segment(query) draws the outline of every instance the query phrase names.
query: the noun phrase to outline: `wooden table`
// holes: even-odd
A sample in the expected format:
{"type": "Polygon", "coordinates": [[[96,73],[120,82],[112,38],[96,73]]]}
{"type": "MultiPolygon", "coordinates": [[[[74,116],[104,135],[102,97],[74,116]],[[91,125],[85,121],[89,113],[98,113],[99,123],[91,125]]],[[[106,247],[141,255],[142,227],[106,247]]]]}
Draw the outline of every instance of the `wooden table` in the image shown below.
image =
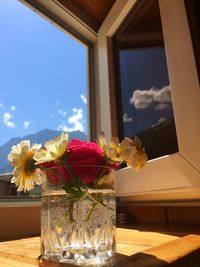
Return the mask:
{"type": "MultiPolygon", "coordinates": [[[[194,267],[188,263],[193,262],[200,262],[200,235],[188,235],[180,238],[175,235],[169,235],[160,233],[139,231],[135,230],[121,229],[117,228],[117,255],[115,261],[112,266],[135,267],[152,267],[169,266],[194,267]],[[175,265],[181,262],[182,260],[182,265],[175,265]]],[[[66,264],[51,263],[43,261],[38,261],[37,259],[40,254],[40,237],[33,237],[24,239],[2,242],[0,244],[0,267],[19,267],[48,266],[58,267],[59,266],[70,266],[66,264]]],[[[195,265],[195,267],[200,266],[200,265],[195,265]]]]}

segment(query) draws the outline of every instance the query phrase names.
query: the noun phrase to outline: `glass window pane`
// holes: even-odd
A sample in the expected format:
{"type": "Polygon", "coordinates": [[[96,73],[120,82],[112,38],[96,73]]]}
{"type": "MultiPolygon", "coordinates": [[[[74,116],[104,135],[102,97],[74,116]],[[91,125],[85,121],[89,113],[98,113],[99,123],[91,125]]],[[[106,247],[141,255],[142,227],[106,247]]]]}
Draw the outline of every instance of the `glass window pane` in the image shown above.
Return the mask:
{"type": "MultiPolygon", "coordinates": [[[[8,163],[7,156],[12,146],[25,139],[30,139],[32,143],[43,143],[48,140],[57,136],[63,131],[70,132],[71,138],[87,139],[87,47],[83,44],[70,37],[42,18],[17,0],[7,1],[0,1],[0,90],[0,126],[1,130],[0,141],[0,196],[19,195],[10,183],[12,167],[8,163]]],[[[38,188],[36,188],[34,193],[38,194],[38,188]]],[[[33,191],[28,194],[33,196],[33,191]]]]}
{"type": "Polygon", "coordinates": [[[171,93],[168,75],[165,53],[164,47],[161,46],[157,47],[149,47],[129,49],[120,49],[119,54],[120,80],[120,95],[123,120],[123,136],[131,137],[138,136],[141,138],[149,159],[156,158],[168,154],[174,153],[178,151],[178,147],[174,120],[171,93]]]}

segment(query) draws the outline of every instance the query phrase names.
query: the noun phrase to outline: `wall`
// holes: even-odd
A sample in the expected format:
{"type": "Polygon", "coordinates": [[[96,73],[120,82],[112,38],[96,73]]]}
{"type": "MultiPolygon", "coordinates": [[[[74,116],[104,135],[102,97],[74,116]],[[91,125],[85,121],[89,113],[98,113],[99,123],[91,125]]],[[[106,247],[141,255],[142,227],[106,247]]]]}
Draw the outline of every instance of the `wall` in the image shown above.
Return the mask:
{"type": "Polygon", "coordinates": [[[158,232],[158,231],[172,234],[175,232],[179,234],[180,236],[186,233],[193,233],[200,234],[200,227],[199,229],[200,221],[200,206],[161,206],[163,205],[156,206],[152,206],[143,204],[142,206],[135,204],[132,207],[130,203],[128,205],[124,203],[118,212],[117,219],[118,217],[118,226],[121,227],[131,228],[139,230],[155,231],[158,232]],[[123,213],[123,219],[120,224],[120,218],[122,218],[123,213]],[[119,215],[121,212],[121,216],[119,215]]]}
{"type": "Polygon", "coordinates": [[[0,207],[0,240],[4,240],[11,239],[40,235],[40,206],[22,206],[20,207],[0,207]]]}

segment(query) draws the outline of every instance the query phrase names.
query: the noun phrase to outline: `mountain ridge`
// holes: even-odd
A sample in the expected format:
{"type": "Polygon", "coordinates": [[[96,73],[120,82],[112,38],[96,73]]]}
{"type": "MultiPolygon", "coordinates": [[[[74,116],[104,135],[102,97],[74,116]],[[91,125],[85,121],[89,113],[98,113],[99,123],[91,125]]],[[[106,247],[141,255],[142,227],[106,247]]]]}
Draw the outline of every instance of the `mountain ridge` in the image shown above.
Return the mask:
{"type": "MultiPolygon", "coordinates": [[[[13,168],[9,163],[10,162],[6,159],[11,150],[12,146],[17,144],[21,142],[23,140],[30,140],[30,144],[37,143],[42,144],[42,146],[45,142],[50,140],[60,135],[61,131],[54,130],[48,129],[44,129],[35,133],[22,137],[14,137],[4,144],[0,146],[0,173],[6,173],[11,172],[13,168]]],[[[72,131],[74,132],[69,132],[70,140],[74,139],[75,138],[85,141],[87,140],[87,137],[85,133],[80,131],[72,131]]]]}

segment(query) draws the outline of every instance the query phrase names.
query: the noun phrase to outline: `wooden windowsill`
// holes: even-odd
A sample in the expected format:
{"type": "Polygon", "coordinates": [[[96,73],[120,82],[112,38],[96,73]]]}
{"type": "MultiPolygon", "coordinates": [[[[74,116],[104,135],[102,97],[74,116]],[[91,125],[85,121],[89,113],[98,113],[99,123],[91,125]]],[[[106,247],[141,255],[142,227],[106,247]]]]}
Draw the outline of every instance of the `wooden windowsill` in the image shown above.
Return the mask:
{"type": "MultiPolygon", "coordinates": [[[[150,267],[173,266],[178,266],[185,267],[192,266],[190,263],[194,264],[200,262],[200,235],[187,235],[180,238],[175,235],[169,235],[156,232],[139,231],[137,230],[123,229],[117,228],[117,252],[115,260],[112,266],[117,266],[130,267],[134,265],[134,267],[150,267]]],[[[54,263],[38,260],[37,259],[40,254],[40,237],[32,237],[29,238],[3,242],[0,243],[0,267],[29,267],[40,266],[44,267],[47,266],[52,267],[65,266],[69,266],[71,265],[54,263]]]]}

